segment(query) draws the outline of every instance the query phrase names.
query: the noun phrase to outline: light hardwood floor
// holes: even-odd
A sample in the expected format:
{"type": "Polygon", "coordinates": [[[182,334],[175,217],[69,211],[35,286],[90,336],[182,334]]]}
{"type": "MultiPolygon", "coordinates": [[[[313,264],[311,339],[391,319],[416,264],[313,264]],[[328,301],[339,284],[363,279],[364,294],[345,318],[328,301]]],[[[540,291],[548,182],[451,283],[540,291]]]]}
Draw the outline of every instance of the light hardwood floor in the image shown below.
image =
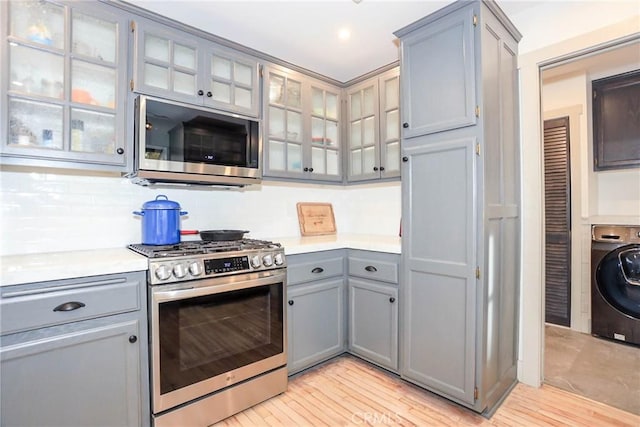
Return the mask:
{"type": "Polygon", "coordinates": [[[220,422],[215,426],[346,426],[369,425],[436,426],[603,426],[640,426],[640,417],[606,405],[545,385],[537,389],[519,383],[492,417],[488,419],[401,380],[352,356],[342,356],[290,379],[288,391],[220,422]]]}

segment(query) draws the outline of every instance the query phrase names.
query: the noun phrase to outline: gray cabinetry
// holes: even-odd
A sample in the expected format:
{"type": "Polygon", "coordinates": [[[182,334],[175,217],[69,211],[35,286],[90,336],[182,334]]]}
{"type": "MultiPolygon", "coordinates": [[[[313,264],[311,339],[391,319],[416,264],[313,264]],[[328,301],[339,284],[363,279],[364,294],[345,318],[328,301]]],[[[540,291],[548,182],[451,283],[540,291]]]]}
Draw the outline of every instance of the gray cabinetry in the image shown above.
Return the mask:
{"type": "Polygon", "coordinates": [[[288,364],[289,374],[294,373],[337,355],[345,351],[344,258],[343,250],[288,256],[288,280],[287,295],[288,303],[287,318],[288,364]]]}
{"type": "Polygon", "coordinates": [[[346,150],[347,154],[347,180],[352,182],[376,179],[398,177],[400,173],[400,159],[399,68],[394,68],[383,73],[351,86],[346,89],[348,118],[346,131],[348,142],[346,150]]]}
{"type": "Polygon", "coordinates": [[[258,117],[260,112],[258,63],[254,58],[218,45],[213,42],[171,27],[139,18],[133,25],[135,37],[135,54],[133,88],[138,92],[154,95],[249,116],[258,117]]]}
{"type": "Polygon", "coordinates": [[[36,425],[137,426],[149,424],[148,379],[146,316],[146,277],[144,272],[132,273],[2,287],[1,309],[0,366],[2,380],[0,394],[2,425],[36,425]]]}
{"type": "Polygon", "coordinates": [[[401,375],[406,379],[480,412],[490,411],[516,380],[519,267],[519,170],[516,67],[517,45],[520,35],[499,8],[491,1],[459,1],[397,32],[402,44],[401,63],[404,129],[402,145],[403,166],[402,197],[403,236],[402,243],[403,282],[401,292],[403,319],[401,375]]]}
{"type": "Polygon", "coordinates": [[[349,351],[373,363],[395,372],[398,368],[398,267],[399,255],[363,251],[349,250],[348,257],[348,282],[349,318],[348,322],[349,336],[349,351]]]}
{"type": "Polygon", "coordinates": [[[0,105],[0,132],[1,137],[0,152],[3,163],[122,171],[126,169],[128,161],[125,133],[126,112],[127,20],[114,8],[106,4],[78,2],[12,1],[0,4],[3,19],[0,25],[2,40],[0,51],[2,98],[0,105]]]}
{"type": "Polygon", "coordinates": [[[340,121],[340,88],[328,84],[280,66],[270,65],[266,70],[264,105],[265,116],[264,149],[264,176],[302,180],[331,181],[342,182],[342,151],[340,121]]]}
{"type": "Polygon", "coordinates": [[[472,6],[454,13],[435,13],[436,18],[426,26],[419,21],[402,30],[402,40],[401,59],[403,136],[406,138],[475,124],[476,92],[476,48],[475,35],[477,28],[473,17],[478,15],[472,6]]]}

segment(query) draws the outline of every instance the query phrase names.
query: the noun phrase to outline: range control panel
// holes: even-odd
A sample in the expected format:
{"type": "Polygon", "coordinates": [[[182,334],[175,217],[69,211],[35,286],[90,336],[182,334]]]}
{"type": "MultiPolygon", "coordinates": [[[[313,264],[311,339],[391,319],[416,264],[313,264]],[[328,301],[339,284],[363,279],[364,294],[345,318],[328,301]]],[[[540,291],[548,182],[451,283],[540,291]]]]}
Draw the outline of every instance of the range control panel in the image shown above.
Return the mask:
{"type": "Polygon", "coordinates": [[[239,257],[235,257],[215,259],[208,259],[204,260],[205,273],[206,275],[250,270],[248,256],[241,256],[239,257]]]}
{"type": "Polygon", "coordinates": [[[277,269],[287,267],[283,248],[266,248],[232,253],[218,254],[206,254],[150,259],[148,279],[151,285],[179,282],[222,276],[268,270],[277,269]]]}

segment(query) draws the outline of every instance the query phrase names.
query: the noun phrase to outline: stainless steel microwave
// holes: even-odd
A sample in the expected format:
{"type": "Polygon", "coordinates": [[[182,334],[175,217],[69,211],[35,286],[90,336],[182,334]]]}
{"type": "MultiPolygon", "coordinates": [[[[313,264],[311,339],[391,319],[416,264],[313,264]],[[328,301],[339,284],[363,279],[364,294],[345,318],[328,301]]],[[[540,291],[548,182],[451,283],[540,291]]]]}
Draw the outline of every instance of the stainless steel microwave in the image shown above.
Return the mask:
{"type": "Polygon", "coordinates": [[[259,183],[262,177],[261,158],[261,127],[259,121],[234,114],[226,114],[211,110],[171,101],[140,95],[135,99],[134,152],[134,171],[130,176],[138,184],[161,183],[179,183],[241,186],[259,183]]]}

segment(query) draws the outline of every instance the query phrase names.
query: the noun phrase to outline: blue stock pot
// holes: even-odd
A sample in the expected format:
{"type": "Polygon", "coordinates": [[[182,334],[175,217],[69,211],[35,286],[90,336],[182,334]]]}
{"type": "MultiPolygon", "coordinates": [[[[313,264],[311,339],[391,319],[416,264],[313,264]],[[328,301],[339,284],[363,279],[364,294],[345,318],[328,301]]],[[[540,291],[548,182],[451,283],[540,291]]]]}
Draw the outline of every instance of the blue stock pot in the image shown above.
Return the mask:
{"type": "Polygon", "coordinates": [[[174,201],[170,201],[166,195],[158,195],[155,200],[149,201],[144,203],[141,211],[134,211],[133,214],[142,217],[142,244],[153,245],[163,245],[176,244],[180,242],[180,217],[189,213],[181,210],[179,203],[174,201]]]}

